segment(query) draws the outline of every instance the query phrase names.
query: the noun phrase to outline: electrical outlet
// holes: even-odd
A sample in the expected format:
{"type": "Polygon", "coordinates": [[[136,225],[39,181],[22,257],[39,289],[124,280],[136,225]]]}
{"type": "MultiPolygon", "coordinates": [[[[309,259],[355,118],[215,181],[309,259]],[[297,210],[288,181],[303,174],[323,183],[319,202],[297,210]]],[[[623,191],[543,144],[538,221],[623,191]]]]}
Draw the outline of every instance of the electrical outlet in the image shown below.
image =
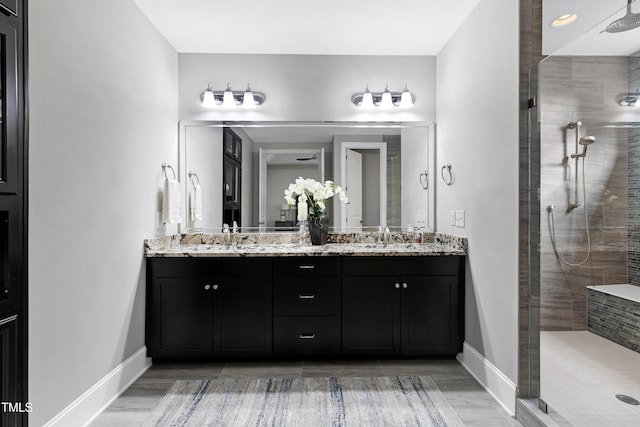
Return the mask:
{"type": "Polygon", "coordinates": [[[416,213],[416,222],[419,223],[424,223],[425,221],[425,211],[423,210],[417,210],[416,213]]]}
{"type": "Polygon", "coordinates": [[[455,211],[455,226],[457,227],[464,228],[465,226],[465,211],[463,210],[459,210],[455,211]]]}
{"type": "Polygon", "coordinates": [[[456,226],[456,212],[457,211],[453,210],[451,211],[450,212],[450,225],[452,226],[456,226]]]}

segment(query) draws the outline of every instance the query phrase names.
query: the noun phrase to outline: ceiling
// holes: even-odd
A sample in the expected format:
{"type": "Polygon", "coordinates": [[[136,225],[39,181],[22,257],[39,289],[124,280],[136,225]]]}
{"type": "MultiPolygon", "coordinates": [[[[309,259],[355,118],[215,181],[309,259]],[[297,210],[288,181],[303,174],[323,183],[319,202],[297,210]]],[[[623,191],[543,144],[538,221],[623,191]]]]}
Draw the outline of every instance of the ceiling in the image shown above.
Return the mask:
{"type": "Polygon", "coordinates": [[[338,55],[437,55],[480,0],[393,0],[325,0],[321,1],[299,0],[217,0],[134,0],[143,12],[176,50],[181,53],[299,54],[338,55]]]}
{"type": "MultiPolygon", "coordinates": [[[[256,0],[181,0],[178,8],[176,0],[134,0],[151,22],[178,52],[201,53],[280,54],[355,55],[437,55],[480,0],[394,0],[327,0],[314,2],[307,0],[274,0],[267,2],[256,0]]],[[[627,55],[640,50],[640,29],[614,34],[600,33],[608,24],[626,13],[626,0],[543,0],[543,53],[570,55],[627,55]],[[578,13],[578,20],[564,27],[552,28],[549,23],[555,18],[566,13],[578,13]]],[[[640,0],[633,3],[633,12],[640,13],[640,0]]]]}
{"type": "MultiPolygon", "coordinates": [[[[606,28],[608,24],[626,14],[626,0],[543,0],[543,55],[621,55],[626,56],[640,50],[640,28],[620,33],[600,33],[606,28]],[[555,18],[568,13],[575,13],[579,16],[574,22],[563,27],[553,28],[550,24],[555,18]]],[[[640,1],[635,1],[632,5],[632,13],[640,13],[640,1]]]]}
{"type": "Polygon", "coordinates": [[[242,127],[242,129],[251,139],[254,143],[294,143],[298,144],[303,143],[332,143],[335,135],[400,135],[401,131],[400,127],[387,127],[345,126],[315,125],[303,126],[292,126],[288,127],[276,125],[277,126],[260,126],[242,127]]]}

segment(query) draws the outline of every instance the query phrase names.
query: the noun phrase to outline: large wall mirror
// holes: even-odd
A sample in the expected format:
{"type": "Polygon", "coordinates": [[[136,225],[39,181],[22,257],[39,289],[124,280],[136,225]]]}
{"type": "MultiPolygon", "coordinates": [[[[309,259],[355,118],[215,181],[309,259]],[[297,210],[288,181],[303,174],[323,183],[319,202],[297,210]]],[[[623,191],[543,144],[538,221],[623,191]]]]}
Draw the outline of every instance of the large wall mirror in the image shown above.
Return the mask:
{"type": "Polygon", "coordinates": [[[409,225],[434,231],[434,125],[421,123],[377,123],[333,122],[329,123],[180,121],[179,126],[179,173],[183,191],[183,232],[219,232],[225,223],[232,227],[234,222],[244,231],[293,231],[296,226],[295,211],[288,208],[284,199],[284,189],[298,177],[311,178],[321,181],[331,180],[345,189],[350,202],[344,205],[332,197],[327,204],[327,217],[333,230],[347,232],[376,229],[378,225],[392,229],[406,229],[409,225]],[[195,213],[193,203],[196,184],[200,188],[201,208],[195,213]]]}

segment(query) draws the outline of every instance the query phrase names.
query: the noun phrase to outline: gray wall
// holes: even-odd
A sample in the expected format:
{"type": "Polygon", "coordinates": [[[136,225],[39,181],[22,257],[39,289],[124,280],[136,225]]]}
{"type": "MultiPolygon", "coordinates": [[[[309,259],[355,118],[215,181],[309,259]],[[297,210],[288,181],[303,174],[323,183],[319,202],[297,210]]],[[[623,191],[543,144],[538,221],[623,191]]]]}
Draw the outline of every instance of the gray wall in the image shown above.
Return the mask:
{"type": "Polygon", "coordinates": [[[514,383],[517,379],[518,341],[518,105],[518,36],[518,3],[510,0],[482,0],[438,56],[436,195],[436,229],[441,232],[467,237],[469,246],[465,281],[465,342],[490,364],[474,371],[475,375],[492,377],[491,364],[503,374],[498,382],[488,384],[489,388],[510,410],[514,410],[515,387],[503,393],[501,387],[505,378],[514,383]],[[466,213],[466,228],[456,228],[449,225],[450,210],[464,209],[466,213]],[[456,178],[455,185],[445,186],[440,176],[440,166],[451,162],[456,178]]]}
{"type": "Polygon", "coordinates": [[[145,275],[142,241],[148,237],[176,232],[173,228],[156,228],[156,214],[160,206],[159,192],[163,184],[161,164],[164,160],[177,168],[178,56],[131,0],[98,1],[34,0],[29,3],[29,60],[30,142],[29,165],[29,361],[29,399],[34,409],[29,418],[29,425],[42,426],[144,345],[144,315],[145,275]]]}
{"type": "MultiPolygon", "coordinates": [[[[222,184],[223,156],[222,139],[223,129],[219,127],[186,127],[185,132],[185,156],[186,172],[191,171],[197,174],[198,179],[194,178],[195,182],[200,182],[202,194],[202,221],[191,222],[189,207],[183,213],[183,219],[187,229],[198,228],[211,232],[218,232],[222,226],[222,207],[221,203],[223,198],[222,184]]],[[[187,177],[185,182],[187,202],[185,206],[190,207],[188,196],[193,190],[192,180],[187,177]]]]}
{"type": "Polygon", "coordinates": [[[433,121],[435,117],[435,83],[436,59],[432,56],[356,56],[296,55],[246,55],[181,53],[179,57],[180,75],[180,118],[184,120],[316,121],[433,121]],[[264,92],[267,98],[266,102],[258,108],[249,111],[242,109],[205,109],[200,104],[200,96],[210,81],[215,90],[224,90],[228,81],[234,90],[244,90],[249,82],[254,90],[264,92]],[[382,91],[387,83],[391,91],[400,91],[405,83],[416,96],[415,107],[407,110],[377,111],[361,110],[349,101],[354,92],[363,92],[367,83],[372,91],[382,91]]]}
{"type": "MultiPolygon", "coordinates": [[[[627,57],[548,57],[540,66],[541,194],[540,198],[541,232],[540,256],[541,260],[541,330],[586,330],[586,285],[627,283],[627,159],[628,130],[607,128],[598,123],[618,120],[621,110],[614,100],[619,94],[627,91],[627,57]],[[565,265],[558,260],[551,243],[547,207],[553,203],[558,252],[569,262],[576,263],[584,259],[588,249],[583,207],[567,212],[570,194],[573,201],[575,184],[575,162],[572,158],[565,162],[566,157],[575,151],[575,131],[565,129],[569,122],[582,121],[580,135],[594,135],[597,141],[589,147],[585,161],[587,210],[592,251],[589,260],[583,265],[574,267],[565,265]]],[[[579,165],[579,199],[583,200],[582,187],[582,161],[579,165]]]]}

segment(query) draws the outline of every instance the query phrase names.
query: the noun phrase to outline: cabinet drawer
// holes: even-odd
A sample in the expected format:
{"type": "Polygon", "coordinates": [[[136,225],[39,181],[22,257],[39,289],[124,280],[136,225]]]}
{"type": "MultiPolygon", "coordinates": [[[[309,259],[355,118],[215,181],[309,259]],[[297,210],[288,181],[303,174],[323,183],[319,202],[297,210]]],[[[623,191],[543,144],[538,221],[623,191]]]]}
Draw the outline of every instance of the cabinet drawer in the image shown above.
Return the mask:
{"type": "Polygon", "coordinates": [[[345,257],[342,266],[344,276],[399,276],[422,275],[457,275],[461,270],[463,260],[464,256],[417,256],[395,257],[381,257],[345,257]]]}
{"type": "Polygon", "coordinates": [[[340,354],[341,346],[341,322],[339,316],[299,316],[295,317],[274,317],[273,345],[274,355],[279,356],[336,356],[340,354]]]}
{"type": "Polygon", "coordinates": [[[277,277],[274,282],[274,315],[339,315],[341,311],[341,289],[339,277],[313,277],[309,278],[291,277],[277,277]]]}
{"type": "Polygon", "coordinates": [[[274,259],[274,276],[295,276],[299,277],[322,276],[339,276],[341,272],[341,259],[338,257],[287,257],[283,258],[278,258],[274,259]]]}
{"type": "Polygon", "coordinates": [[[178,257],[174,258],[166,257],[168,258],[148,258],[148,263],[150,275],[154,277],[248,277],[271,276],[271,259],[267,258],[182,258],[178,257]]]}

